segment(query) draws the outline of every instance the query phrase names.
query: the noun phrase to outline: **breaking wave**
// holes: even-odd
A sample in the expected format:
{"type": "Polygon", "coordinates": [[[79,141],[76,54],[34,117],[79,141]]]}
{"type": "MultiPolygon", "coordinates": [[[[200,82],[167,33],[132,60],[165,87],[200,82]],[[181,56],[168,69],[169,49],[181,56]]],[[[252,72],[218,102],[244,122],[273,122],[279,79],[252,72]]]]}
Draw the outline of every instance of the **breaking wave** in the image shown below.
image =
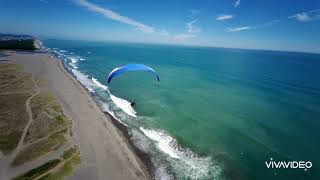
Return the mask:
{"type": "Polygon", "coordinates": [[[175,139],[163,131],[161,130],[145,129],[147,128],[140,127],[140,130],[149,138],[155,142],[158,149],[164,153],[166,153],[170,157],[169,161],[171,162],[172,168],[174,168],[176,172],[181,172],[177,176],[184,179],[189,179],[187,178],[196,179],[205,179],[213,176],[218,180],[221,175],[222,169],[210,156],[206,157],[202,157],[196,154],[189,149],[180,147],[175,139]]]}
{"type": "MultiPolygon", "coordinates": [[[[156,180],[171,180],[175,178],[170,171],[173,169],[178,179],[207,179],[211,177],[217,177],[214,179],[220,179],[222,170],[220,166],[209,156],[205,157],[196,154],[187,148],[183,148],[178,144],[176,140],[163,130],[156,130],[135,125],[136,128],[130,126],[129,132],[132,141],[137,148],[143,152],[147,153],[150,156],[155,167],[154,174],[156,180]]],[[[108,113],[121,123],[127,127],[129,127],[127,123],[132,124],[132,118],[142,119],[136,115],[137,113],[131,106],[131,102],[111,94],[108,87],[93,77],[83,73],[79,70],[78,65],[79,61],[85,61],[85,58],[77,56],[73,53],[66,54],[69,53],[64,50],[60,50],[57,48],[52,48],[51,50],[58,58],[62,60],[68,71],[73,74],[82,85],[94,96],[97,103],[103,111],[108,113]]],[[[91,52],[87,52],[89,55],[91,52]]]]}

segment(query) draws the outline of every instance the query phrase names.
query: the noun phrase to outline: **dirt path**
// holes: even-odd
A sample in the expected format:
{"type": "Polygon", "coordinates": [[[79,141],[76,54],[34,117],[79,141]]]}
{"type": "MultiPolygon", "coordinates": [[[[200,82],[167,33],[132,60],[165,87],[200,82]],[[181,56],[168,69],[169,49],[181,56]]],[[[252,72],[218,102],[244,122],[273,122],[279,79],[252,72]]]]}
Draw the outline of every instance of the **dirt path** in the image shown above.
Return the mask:
{"type": "Polygon", "coordinates": [[[7,173],[8,175],[8,177],[14,177],[26,172],[30,170],[40,166],[49,161],[53,159],[56,159],[61,158],[62,154],[63,156],[64,151],[68,150],[69,148],[74,146],[74,144],[73,143],[69,141],[69,142],[58,149],[58,150],[50,152],[32,161],[27,162],[22,165],[15,167],[11,167],[7,173]]]}
{"type": "MultiPolygon", "coordinates": [[[[35,93],[31,93],[33,94],[26,100],[25,104],[29,119],[27,124],[24,129],[18,144],[14,151],[8,156],[7,157],[3,157],[0,162],[1,174],[2,179],[10,179],[10,177],[8,174],[10,166],[12,162],[19,152],[21,151],[25,137],[30,126],[33,121],[33,116],[32,111],[30,105],[31,100],[37,95],[40,93],[40,90],[35,81],[32,75],[31,79],[34,84],[34,87],[35,93]]],[[[14,92],[10,93],[2,93],[1,95],[9,94],[26,93],[24,92],[14,92]]]]}
{"type": "Polygon", "coordinates": [[[32,93],[32,91],[18,91],[14,92],[10,92],[0,93],[0,96],[3,95],[18,94],[23,94],[28,93],[32,93]]]}
{"type": "Polygon", "coordinates": [[[24,129],[19,142],[16,148],[10,156],[10,162],[12,162],[17,155],[21,150],[22,149],[25,138],[30,126],[34,119],[33,120],[33,115],[32,110],[30,104],[31,100],[41,92],[35,81],[33,76],[32,75],[31,79],[34,84],[35,90],[36,91],[31,97],[26,100],[26,110],[28,114],[29,118],[29,120],[27,124],[24,129]]]}
{"type": "MultiPolygon", "coordinates": [[[[0,179],[9,179],[16,176],[28,171],[41,165],[55,158],[60,158],[64,151],[65,151],[74,145],[74,143],[70,141],[72,139],[69,139],[67,143],[63,146],[57,150],[49,153],[29,162],[27,162],[22,165],[15,167],[11,167],[11,164],[20,151],[28,146],[33,144],[38,141],[38,140],[34,142],[32,143],[24,144],[25,139],[30,126],[34,120],[32,111],[30,103],[34,97],[38,95],[42,90],[42,88],[38,87],[33,75],[32,77],[31,75],[31,79],[34,85],[34,89],[30,91],[19,91],[15,92],[1,93],[0,95],[16,94],[23,93],[29,93],[32,95],[26,100],[25,105],[26,109],[29,119],[27,124],[24,129],[17,146],[10,155],[6,156],[1,156],[0,159],[0,179]]],[[[54,131],[47,136],[40,139],[39,140],[43,140],[43,139],[47,138],[58,131],[61,131],[62,129],[54,131]]]]}
{"type": "Polygon", "coordinates": [[[60,60],[56,59],[49,54],[42,53],[26,54],[12,53],[7,59],[16,59],[15,63],[23,65],[26,71],[34,74],[35,76],[40,77],[46,82],[46,88],[54,94],[61,104],[64,113],[73,120],[72,132],[74,141],[79,147],[81,154],[82,163],[76,169],[73,176],[67,178],[72,179],[91,179],[136,180],[151,179],[145,167],[133,151],[123,135],[112,123],[112,122],[101,110],[96,104],[90,95],[82,85],[72,76],[65,70],[60,60]]]}
{"type": "Polygon", "coordinates": [[[59,158],[63,161],[61,162],[56,166],[51,169],[43,174],[35,178],[34,180],[38,180],[51,173],[57,170],[61,167],[66,163],[72,159],[72,158],[78,154],[78,152],[75,152],[75,153],[71,155],[68,159],[63,159],[59,158]]]}

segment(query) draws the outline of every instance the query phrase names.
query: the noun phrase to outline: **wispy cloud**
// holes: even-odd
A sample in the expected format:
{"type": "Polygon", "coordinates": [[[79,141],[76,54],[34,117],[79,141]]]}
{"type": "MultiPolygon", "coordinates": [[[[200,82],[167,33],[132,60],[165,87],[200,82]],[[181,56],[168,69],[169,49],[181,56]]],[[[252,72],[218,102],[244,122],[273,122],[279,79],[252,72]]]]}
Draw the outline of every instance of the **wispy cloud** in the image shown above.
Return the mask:
{"type": "Polygon", "coordinates": [[[198,20],[194,20],[192,21],[191,21],[187,23],[186,22],[187,32],[190,33],[197,33],[201,32],[201,28],[198,27],[194,25],[197,21],[198,20]]]}
{"type": "Polygon", "coordinates": [[[241,31],[250,30],[258,29],[267,27],[272,26],[279,23],[281,21],[278,19],[273,19],[275,20],[268,21],[264,23],[253,26],[243,26],[241,27],[227,28],[228,33],[229,32],[237,32],[241,31]]]}
{"type": "Polygon", "coordinates": [[[130,25],[145,33],[152,33],[155,31],[153,27],[151,26],[149,26],[137,21],[125,16],[123,16],[118,13],[106,8],[104,8],[88,1],[86,0],[73,0],[75,3],[86,8],[91,11],[94,12],[98,13],[104,16],[105,18],[120,22],[126,24],[130,25]]]}
{"type": "Polygon", "coordinates": [[[303,12],[302,13],[296,14],[292,16],[288,17],[291,18],[295,18],[297,20],[301,22],[307,22],[312,20],[312,19],[307,13],[303,12]]]}
{"type": "Polygon", "coordinates": [[[308,22],[318,20],[320,20],[320,9],[316,9],[316,10],[309,11],[307,12],[303,12],[292,15],[287,18],[291,19],[293,19],[291,18],[298,20],[296,21],[304,22],[308,22]]]}
{"type": "Polygon", "coordinates": [[[230,20],[228,19],[233,19],[234,17],[234,15],[227,15],[224,14],[217,16],[216,20],[221,21],[230,20]]]}
{"type": "Polygon", "coordinates": [[[236,0],[233,5],[235,6],[233,7],[238,7],[240,4],[240,0],[236,0]]]}
{"type": "Polygon", "coordinates": [[[162,36],[168,36],[171,34],[165,29],[163,29],[159,31],[159,34],[162,36]]]}
{"type": "Polygon", "coordinates": [[[48,3],[48,1],[46,0],[38,0],[43,3],[48,3]]]}
{"type": "Polygon", "coordinates": [[[187,41],[198,36],[196,35],[202,31],[201,28],[198,27],[194,25],[197,21],[198,20],[193,20],[191,21],[186,23],[186,31],[185,33],[181,33],[173,36],[173,39],[179,41],[187,41]]]}
{"type": "Polygon", "coordinates": [[[237,32],[242,31],[249,30],[252,28],[249,26],[244,26],[242,27],[228,28],[227,29],[228,32],[237,32]]]}

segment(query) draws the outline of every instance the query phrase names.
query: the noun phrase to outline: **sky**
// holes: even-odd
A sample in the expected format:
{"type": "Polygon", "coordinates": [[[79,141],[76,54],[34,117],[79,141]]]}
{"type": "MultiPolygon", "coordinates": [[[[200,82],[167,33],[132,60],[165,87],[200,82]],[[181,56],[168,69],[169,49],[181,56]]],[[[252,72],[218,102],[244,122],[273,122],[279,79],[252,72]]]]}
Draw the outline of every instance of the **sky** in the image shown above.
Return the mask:
{"type": "Polygon", "coordinates": [[[313,52],[320,53],[320,0],[270,0],[266,1],[258,0],[152,0],[25,0],[0,0],[0,33],[26,34],[46,38],[81,40],[133,42],[144,43],[179,44],[188,45],[256,49],[313,52]]]}

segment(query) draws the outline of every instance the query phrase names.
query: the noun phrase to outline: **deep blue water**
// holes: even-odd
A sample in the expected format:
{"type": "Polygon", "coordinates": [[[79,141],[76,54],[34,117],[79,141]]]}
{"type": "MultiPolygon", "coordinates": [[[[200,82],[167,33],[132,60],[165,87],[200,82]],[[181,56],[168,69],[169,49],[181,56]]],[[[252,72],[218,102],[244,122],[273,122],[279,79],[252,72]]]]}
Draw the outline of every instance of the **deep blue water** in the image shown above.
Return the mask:
{"type": "Polygon", "coordinates": [[[120,43],[103,43],[79,41],[46,40],[44,44],[57,54],[77,77],[94,95],[101,106],[131,129],[132,138],[138,148],[152,156],[153,162],[157,168],[155,174],[157,178],[196,179],[320,179],[319,171],[320,156],[318,152],[320,148],[319,138],[320,132],[320,55],[315,54],[269,51],[159,45],[120,43]],[[112,69],[128,63],[141,63],[152,67],[162,76],[159,84],[151,74],[142,72],[132,72],[117,76],[111,84],[107,84],[106,77],[112,69]],[[267,169],[265,162],[270,160],[279,161],[311,161],[314,166],[310,169],[267,169]],[[136,101],[135,109],[137,117],[132,117],[123,111],[128,103],[127,101],[136,101]],[[105,86],[98,85],[96,80],[105,86]]]}

